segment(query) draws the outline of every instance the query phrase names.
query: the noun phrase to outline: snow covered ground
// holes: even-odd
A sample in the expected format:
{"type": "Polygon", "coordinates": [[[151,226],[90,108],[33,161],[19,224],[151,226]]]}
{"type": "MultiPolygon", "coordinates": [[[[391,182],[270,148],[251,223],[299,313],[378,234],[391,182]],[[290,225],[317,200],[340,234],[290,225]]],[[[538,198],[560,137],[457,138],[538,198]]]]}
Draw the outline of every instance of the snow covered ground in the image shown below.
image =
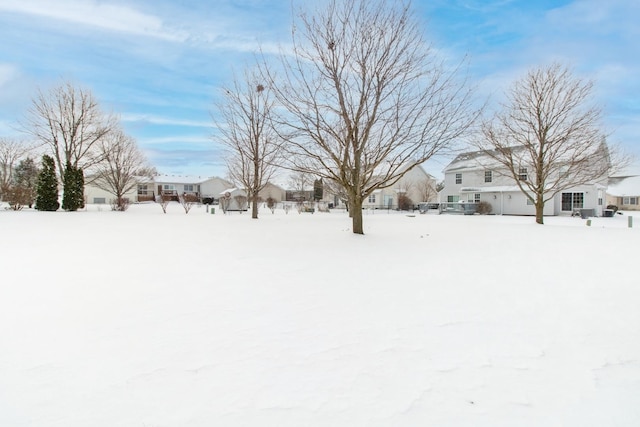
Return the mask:
{"type": "Polygon", "coordinates": [[[536,225],[531,217],[417,215],[378,212],[365,214],[365,236],[352,235],[346,213],[306,214],[262,211],[260,220],[251,221],[248,214],[212,215],[197,206],[187,216],[178,204],[170,205],[167,214],[154,204],[132,206],[125,214],[93,206],[79,213],[0,210],[0,265],[0,426],[74,427],[309,426],[353,427],[400,426],[577,426],[640,426],[640,219],[629,229],[626,215],[594,219],[590,228],[582,218],[547,218],[545,227],[536,225]]]}

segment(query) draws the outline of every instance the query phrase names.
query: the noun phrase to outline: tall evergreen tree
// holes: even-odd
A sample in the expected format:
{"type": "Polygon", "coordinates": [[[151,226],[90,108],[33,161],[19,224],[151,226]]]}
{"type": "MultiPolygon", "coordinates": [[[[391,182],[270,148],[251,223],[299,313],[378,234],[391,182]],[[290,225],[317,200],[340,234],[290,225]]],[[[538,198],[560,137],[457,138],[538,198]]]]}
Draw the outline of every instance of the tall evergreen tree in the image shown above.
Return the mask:
{"type": "Polygon", "coordinates": [[[323,197],[323,187],[324,189],[322,178],[314,180],[314,189],[313,187],[314,200],[317,201],[321,200],[323,197]]]}
{"type": "Polygon", "coordinates": [[[58,199],[58,185],[55,167],[54,159],[48,155],[44,155],[42,159],[42,169],[38,175],[36,204],[35,209],[43,211],[56,211],[60,206],[58,199]]]}
{"type": "Polygon", "coordinates": [[[74,166],[68,161],[63,176],[63,192],[62,209],[69,211],[76,211],[79,209],[84,207],[84,178],[82,169],[74,166]]]}

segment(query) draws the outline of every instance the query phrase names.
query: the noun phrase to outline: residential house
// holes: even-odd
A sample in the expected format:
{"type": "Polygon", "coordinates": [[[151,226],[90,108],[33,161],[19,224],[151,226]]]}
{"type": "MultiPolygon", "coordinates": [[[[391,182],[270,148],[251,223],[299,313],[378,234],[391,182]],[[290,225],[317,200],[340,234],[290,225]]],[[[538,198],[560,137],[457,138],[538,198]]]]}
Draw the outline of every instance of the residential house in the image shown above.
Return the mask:
{"type": "MultiPolygon", "coordinates": [[[[515,181],[505,168],[483,152],[478,151],[459,154],[444,170],[444,187],[440,193],[440,204],[446,210],[460,211],[458,207],[460,203],[472,203],[487,202],[491,207],[493,214],[516,215],[535,215],[535,207],[520,189],[515,181]]],[[[557,194],[545,204],[544,215],[549,216],[553,215],[572,214],[581,209],[593,209],[595,214],[600,217],[603,213],[605,194],[607,186],[607,177],[595,177],[592,181],[588,183],[569,188],[557,194]]],[[[519,179],[524,181],[536,178],[530,173],[534,169],[525,164],[519,168],[519,179]]]]}
{"type": "Polygon", "coordinates": [[[230,182],[217,177],[203,177],[187,176],[162,175],[153,177],[155,196],[167,195],[173,199],[177,200],[180,195],[193,195],[203,202],[211,204],[218,200],[222,191],[233,186],[230,182]]]}
{"type": "MultiPolygon", "coordinates": [[[[405,175],[397,182],[389,187],[381,188],[376,190],[364,200],[363,208],[374,209],[405,209],[407,206],[414,207],[423,202],[431,203],[437,201],[436,182],[435,178],[426,172],[421,165],[416,165],[405,173],[405,175]]],[[[410,166],[405,166],[405,171],[410,166]]]]}
{"type": "Polygon", "coordinates": [[[276,204],[286,200],[286,190],[279,186],[273,183],[268,182],[262,190],[258,194],[260,198],[264,201],[270,198],[274,200],[276,204]]]}
{"type": "Polygon", "coordinates": [[[607,192],[606,200],[607,205],[613,205],[617,206],[619,210],[640,210],[640,176],[622,176],[618,177],[610,177],[607,192]]]}
{"type": "MultiPolygon", "coordinates": [[[[115,197],[113,194],[96,186],[96,185],[92,183],[87,183],[84,188],[84,196],[86,203],[91,204],[110,204],[114,201],[115,197]]],[[[125,194],[124,198],[128,199],[131,203],[137,201],[137,190],[134,186],[134,188],[125,194]]]]}

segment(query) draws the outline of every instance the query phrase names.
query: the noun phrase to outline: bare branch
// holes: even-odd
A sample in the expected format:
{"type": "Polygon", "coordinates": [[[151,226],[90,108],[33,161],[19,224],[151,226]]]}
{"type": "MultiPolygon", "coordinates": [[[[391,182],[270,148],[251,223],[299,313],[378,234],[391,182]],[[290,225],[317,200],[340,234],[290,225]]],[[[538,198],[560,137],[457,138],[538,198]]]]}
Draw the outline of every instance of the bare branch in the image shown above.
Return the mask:
{"type": "Polygon", "coordinates": [[[27,112],[26,120],[23,124],[24,130],[47,147],[55,161],[61,178],[67,163],[91,173],[91,167],[102,160],[98,147],[100,140],[117,127],[117,121],[115,116],[103,113],[92,93],[87,89],[76,87],[68,81],[46,92],[39,90],[27,112]]]}

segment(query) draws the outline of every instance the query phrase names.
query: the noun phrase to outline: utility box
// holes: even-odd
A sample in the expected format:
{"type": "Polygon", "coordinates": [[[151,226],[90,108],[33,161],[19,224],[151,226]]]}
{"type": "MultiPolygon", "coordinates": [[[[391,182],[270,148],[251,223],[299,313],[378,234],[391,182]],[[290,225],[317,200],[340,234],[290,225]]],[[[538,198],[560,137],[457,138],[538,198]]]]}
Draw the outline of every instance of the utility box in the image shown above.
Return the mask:
{"type": "Polygon", "coordinates": [[[580,209],[580,214],[582,219],[586,219],[590,217],[594,217],[595,215],[595,209],[580,209]]]}

